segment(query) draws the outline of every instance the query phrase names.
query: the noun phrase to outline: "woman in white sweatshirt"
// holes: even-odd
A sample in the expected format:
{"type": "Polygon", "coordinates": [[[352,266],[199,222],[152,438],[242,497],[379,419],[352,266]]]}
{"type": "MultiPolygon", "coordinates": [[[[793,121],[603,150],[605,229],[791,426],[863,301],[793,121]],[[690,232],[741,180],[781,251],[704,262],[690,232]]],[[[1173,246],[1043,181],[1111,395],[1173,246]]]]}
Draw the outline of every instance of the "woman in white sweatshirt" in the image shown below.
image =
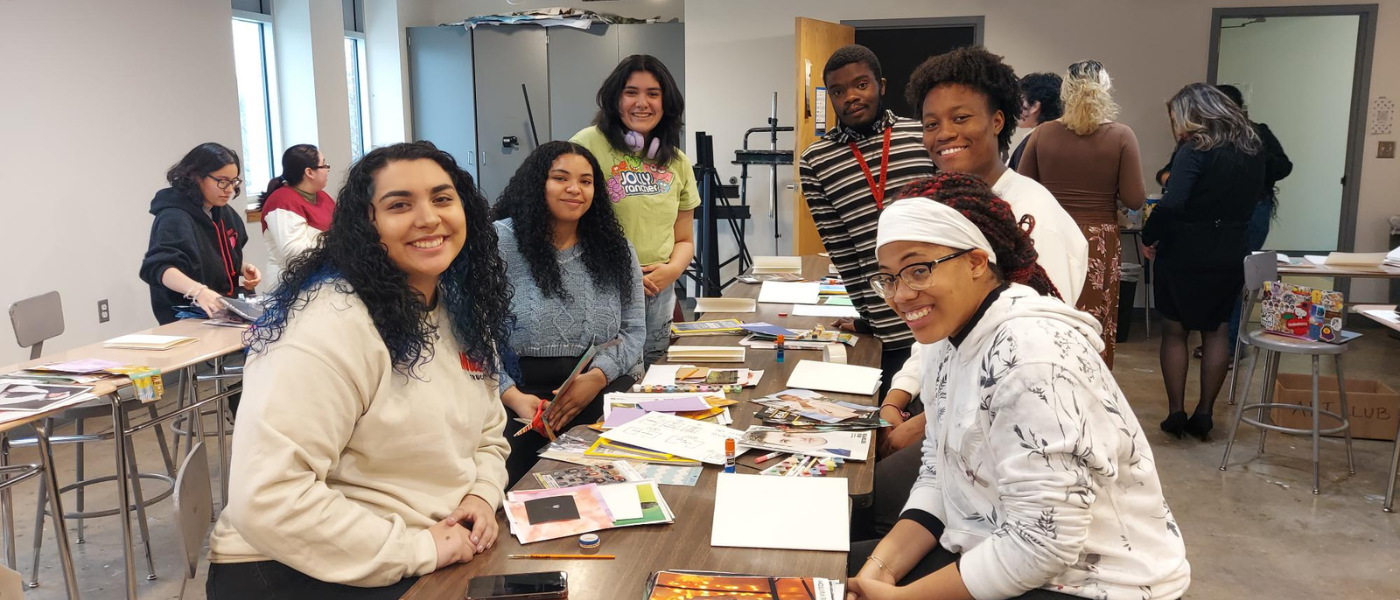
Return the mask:
{"type": "Polygon", "coordinates": [[[424,141],[375,149],[351,167],[336,215],[336,226],[303,260],[295,261],[269,299],[267,313],[249,333],[243,400],[234,437],[228,502],[211,536],[207,596],[212,600],[235,598],[398,598],[420,576],[488,550],[497,539],[496,517],[506,480],[505,412],[497,391],[498,351],[508,340],[509,287],[485,201],[452,157],[424,141]]]}
{"type": "Polygon", "coordinates": [[[1041,267],[1028,235],[1029,220],[1021,220],[978,179],[946,172],[928,198],[899,199],[881,214],[876,248],[880,269],[871,286],[904,318],[921,344],[932,344],[924,354],[922,397],[928,416],[920,474],[901,519],[883,540],[852,546],[847,599],[979,600],[1092,598],[1105,600],[1178,599],[1190,583],[1182,536],[1163,497],[1151,450],[1132,411],[1099,355],[1102,343],[1095,318],[1047,295],[1058,293],[1041,267]]]}

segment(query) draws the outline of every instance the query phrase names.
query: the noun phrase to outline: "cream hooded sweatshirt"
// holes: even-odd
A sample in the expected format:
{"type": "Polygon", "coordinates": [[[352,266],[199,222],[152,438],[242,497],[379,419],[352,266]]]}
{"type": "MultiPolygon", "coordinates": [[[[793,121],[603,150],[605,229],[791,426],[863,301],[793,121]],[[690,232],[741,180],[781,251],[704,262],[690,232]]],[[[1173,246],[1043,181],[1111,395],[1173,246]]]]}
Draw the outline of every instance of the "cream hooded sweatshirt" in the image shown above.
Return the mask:
{"type": "Polygon", "coordinates": [[[1190,572],[1181,533],[1165,501],[1151,450],[1133,411],[1100,357],[1100,329],[1093,317],[1053,298],[1041,297],[1028,287],[1012,284],[1001,292],[964,331],[960,340],[944,340],[924,350],[922,393],[928,416],[920,474],[904,509],[928,512],[946,526],[938,543],[961,556],[960,573],[975,599],[1007,599],[1037,588],[1088,598],[1111,600],[1171,599],[1180,597],[1189,585],[1190,572]]]}

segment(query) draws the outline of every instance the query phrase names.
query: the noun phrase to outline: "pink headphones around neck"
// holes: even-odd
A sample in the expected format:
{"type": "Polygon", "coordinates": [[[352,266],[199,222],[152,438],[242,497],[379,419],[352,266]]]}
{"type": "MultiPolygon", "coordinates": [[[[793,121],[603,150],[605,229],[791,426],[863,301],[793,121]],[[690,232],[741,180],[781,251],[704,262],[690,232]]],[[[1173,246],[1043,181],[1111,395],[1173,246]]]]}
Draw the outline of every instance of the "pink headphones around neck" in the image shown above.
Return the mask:
{"type": "MultiPolygon", "coordinates": [[[[631,151],[640,153],[645,145],[645,135],[634,131],[629,131],[625,134],[624,139],[631,151]]],[[[659,138],[653,138],[646,153],[646,158],[651,159],[655,158],[659,148],[659,138]]]]}

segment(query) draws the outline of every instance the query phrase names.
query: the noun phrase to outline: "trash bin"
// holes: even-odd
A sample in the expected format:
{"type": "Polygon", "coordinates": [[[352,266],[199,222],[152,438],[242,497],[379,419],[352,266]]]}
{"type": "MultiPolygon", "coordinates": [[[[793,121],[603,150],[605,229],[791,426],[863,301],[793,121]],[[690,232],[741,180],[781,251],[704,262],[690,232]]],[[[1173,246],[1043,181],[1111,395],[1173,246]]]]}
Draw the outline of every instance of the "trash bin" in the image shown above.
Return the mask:
{"type": "Polygon", "coordinates": [[[1116,341],[1120,343],[1126,342],[1130,334],[1131,324],[1138,283],[1144,274],[1142,265],[1131,263],[1123,263],[1121,266],[1120,292],[1118,311],[1118,324],[1116,336],[1116,341]]]}

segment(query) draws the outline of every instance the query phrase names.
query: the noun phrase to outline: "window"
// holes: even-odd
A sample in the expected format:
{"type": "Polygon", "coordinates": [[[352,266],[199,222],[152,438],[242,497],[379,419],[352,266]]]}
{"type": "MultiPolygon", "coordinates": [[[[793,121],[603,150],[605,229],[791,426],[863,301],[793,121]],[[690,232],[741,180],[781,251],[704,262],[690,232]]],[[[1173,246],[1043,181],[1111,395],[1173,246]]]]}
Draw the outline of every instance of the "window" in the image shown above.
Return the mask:
{"type": "Polygon", "coordinates": [[[234,51],[242,140],[242,150],[244,189],[246,197],[254,198],[263,192],[268,181],[275,175],[278,164],[277,151],[281,146],[280,133],[278,122],[277,97],[271,24],[251,17],[232,19],[234,51]]]}
{"type": "Polygon", "coordinates": [[[347,35],[344,42],[346,77],[348,92],[352,159],[357,160],[363,156],[365,152],[371,148],[370,135],[370,122],[368,84],[366,71],[365,44],[362,34],[347,35]]]}

